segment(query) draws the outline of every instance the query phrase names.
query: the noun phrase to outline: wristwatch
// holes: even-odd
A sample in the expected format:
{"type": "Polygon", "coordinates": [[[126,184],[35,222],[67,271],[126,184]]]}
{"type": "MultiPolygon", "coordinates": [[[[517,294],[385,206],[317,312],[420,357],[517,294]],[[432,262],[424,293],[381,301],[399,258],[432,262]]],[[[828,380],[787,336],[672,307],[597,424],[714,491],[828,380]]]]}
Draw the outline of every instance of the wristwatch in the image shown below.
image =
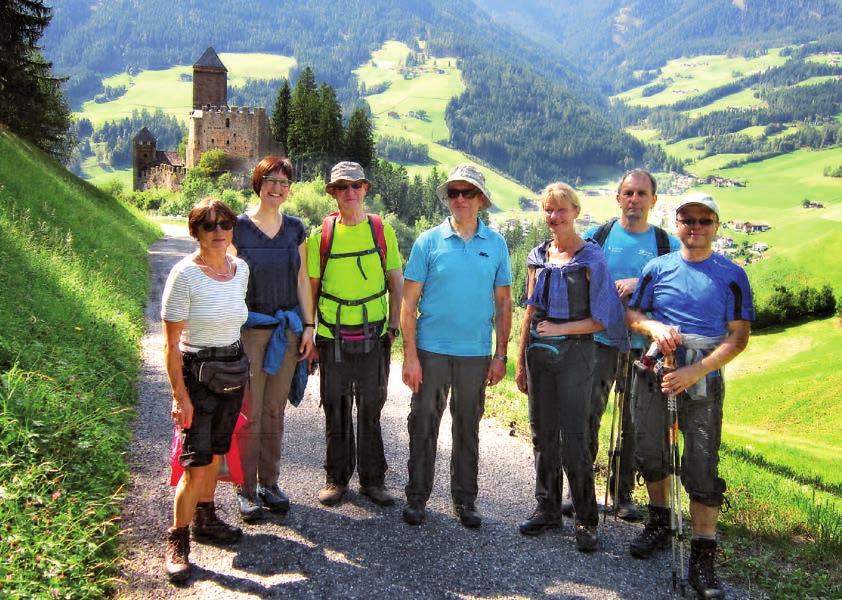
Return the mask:
{"type": "Polygon", "coordinates": [[[493,357],[493,359],[495,359],[499,360],[505,364],[507,363],[507,355],[501,355],[495,354],[493,357]]]}
{"type": "Polygon", "coordinates": [[[398,338],[400,335],[400,328],[398,327],[388,327],[388,334],[389,334],[394,338],[398,338]]]}

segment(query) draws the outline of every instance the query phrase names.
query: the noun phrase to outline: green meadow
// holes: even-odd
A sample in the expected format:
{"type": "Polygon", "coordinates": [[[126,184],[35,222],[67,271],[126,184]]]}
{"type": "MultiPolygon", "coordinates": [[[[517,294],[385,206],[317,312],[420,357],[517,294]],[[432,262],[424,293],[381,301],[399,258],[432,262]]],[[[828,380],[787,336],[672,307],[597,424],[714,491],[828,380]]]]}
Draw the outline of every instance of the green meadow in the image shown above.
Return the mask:
{"type": "MultiPolygon", "coordinates": [[[[455,57],[432,57],[420,68],[416,68],[412,79],[405,79],[398,69],[404,66],[410,50],[405,44],[390,40],[372,54],[371,60],[354,71],[359,81],[369,87],[386,82],[391,85],[385,92],[365,97],[371,108],[376,135],[402,137],[416,144],[427,144],[431,165],[405,165],[410,176],[417,174],[424,176],[435,166],[446,173],[458,163],[477,161],[463,153],[445,146],[449,133],[444,117],[446,107],[450,99],[461,94],[465,90],[455,57]],[[426,111],[428,117],[423,120],[409,115],[420,110],[426,111]],[[436,73],[437,68],[445,73],[436,73]]],[[[518,202],[519,197],[533,198],[536,194],[524,186],[490,169],[485,168],[489,188],[492,192],[494,205],[509,216],[519,211],[518,202]]]]}
{"type": "MultiPolygon", "coordinates": [[[[103,79],[103,85],[113,87],[124,86],[128,89],[123,96],[109,102],[97,103],[92,100],[84,103],[81,111],[76,113],[77,118],[88,118],[95,127],[109,121],[131,116],[132,111],[146,109],[150,112],[159,109],[186,122],[192,105],[192,65],[177,65],[167,69],[142,71],[135,75],[119,74],[103,79]]],[[[270,79],[285,78],[296,63],[294,58],[274,54],[256,53],[219,53],[220,58],[228,70],[228,87],[239,87],[249,79],[270,79]]]]}
{"type": "Polygon", "coordinates": [[[84,177],[91,184],[97,186],[101,186],[114,180],[118,181],[123,185],[124,189],[131,190],[133,182],[132,168],[115,169],[109,165],[103,165],[98,162],[96,156],[89,156],[83,161],[81,166],[84,177]]]}
{"type": "Polygon", "coordinates": [[[741,77],[762,71],[770,67],[782,65],[788,58],[780,55],[780,49],[772,49],[767,54],[751,59],[737,56],[733,57],[724,55],[704,55],[671,60],[662,67],[660,76],[644,85],[628,90],[613,97],[634,106],[651,107],[669,105],[688,97],[699,95],[709,90],[730,82],[737,76],[741,77]],[[659,93],[646,97],[642,96],[643,89],[647,86],[664,82],[668,86],[659,93]]]}

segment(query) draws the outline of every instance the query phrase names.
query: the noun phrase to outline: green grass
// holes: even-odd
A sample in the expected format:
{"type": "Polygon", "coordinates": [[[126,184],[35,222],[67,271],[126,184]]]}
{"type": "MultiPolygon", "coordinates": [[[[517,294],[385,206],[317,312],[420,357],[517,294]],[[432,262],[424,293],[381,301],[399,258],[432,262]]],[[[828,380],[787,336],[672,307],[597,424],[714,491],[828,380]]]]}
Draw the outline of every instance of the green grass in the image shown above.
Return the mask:
{"type": "Polygon", "coordinates": [[[634,106],[644,106],[649,107],[670,105],[682,99],[695,96],[732,81],[736,71],[744,76],[759,72],[773,66],[781,65],[786,61],[786,57],[780,56],[780,49],[772,49],[765,55],[751,59],[721,55],[705,55],[688,58],[684,57],[667,62],[662,68],[661,75],[653,81],[624,92],[613,97],[634,106]],[[669,81],[667,88],[657,94],[647,97],[642,97],[642,91],[647,85],[669,81]]]}
{"type": "Polygon", "coordinates": [[[0,128],[0,308],[5,318],[0,343],[0,550],[0,596],[12,598],[49,597],[82,598],[107,596],[116,576],[118,519],[122,488],[129,477],[124,453],[128,446],[138,364],[138,343],[142,333],[148,274],[146,248],[159,234],[156,227],[144,222],[139,215],[71,174],[23,141],[0,128]]]}
{"type": "Polygon", "coordinates": [[[98,186],[115,179],[123,184],[124,189],[131,190],[133,183],[133,176],[131,168],[116,169],[108,165],[103,165],[98,162],[95,156],[89,156],[81,163],[82,171],[86,180],[93,185],[98,186]]]}
{"type": "MultiPolygon", "coordinates": [[[[389,40],[378,50],[372,53],[372,59],[354,71],[360,81],[368,87],[385,82],[390,82],[390,88],[382,93],[365,97],[371,107],[376,134],[402,137],[414,143],[427,145],[432,163],[428,165],[405,165],[411,177],[418,173],[424,176],[435,166],[447,173],[457,164],[463,162],[477,162],[473,158],[444,145],[450,136],[444,117],[445,109],[450,99],[461,94],[466,89],[456,66],[456,59],[451,57],[433,57],[424,65],[428,72],[417,72],[415,79],[405,80],[397,69],[404,64],[409,50],[405,44],[389,40]],[[408,116],[409,111],[425,110],[430,120],[422,120],[408,116]],[[435,68],[445,70],[444,74],[434,73],[435,68]],[[389,117],[390,112],[398,113],[399,118],[389,117]]],[[[519,212],[517,199],[522,196],[530,198],[536,195],[531,190],[489,168],[484,168],[489,188],[492,192],[494,205],[503,212],[519,212]]]]}
{"type": "Polygon", "coordinates": [[[751,108],[766,107],[766,102],[756,97],[754,88],[748,88],[721,98],[701,108],[688,111],[684,113],[693,118],[705,115],[713,112],[726,110],[732,107],[743,108],[751,108]]]}
{"type": "MultiPolygon", "coordinates": [[[[81,111],[74,114],[79,118],[86,117],[97,127],[108,121],[131,116],[132,111],[146,109],[151,113],[159,108],[164,112],[186,122],[192,105],[192,82],[180,79],[184,75],[192,75],[192,65],[177,65],[167,69],[143,71],[133,76],[123,73],[103,79],[103,85],[114,87],[122,85],[127,87],[126,93],[118,99],[98,104],[92,100],[84,103],[81,111]]],[[[295,66],[295,59],[280,55],[256,53],[220,53],[220,58],[228,70],[228,83],[231,88],[241,85],[248,79],[266,79],[287,77],[291,68],[295,66]]]]}

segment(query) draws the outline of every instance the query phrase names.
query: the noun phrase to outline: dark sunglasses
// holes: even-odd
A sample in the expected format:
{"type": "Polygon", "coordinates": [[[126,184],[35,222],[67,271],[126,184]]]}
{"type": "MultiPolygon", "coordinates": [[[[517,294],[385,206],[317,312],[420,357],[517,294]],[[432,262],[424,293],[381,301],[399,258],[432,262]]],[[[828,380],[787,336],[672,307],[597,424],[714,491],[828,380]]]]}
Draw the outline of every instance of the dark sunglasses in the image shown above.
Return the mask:
{"type": "Polygon", "coordinates": [[[715,223],[715,219],[709,218],[689,218],[685,219],[678,219],[678,222],[686,226],[693,226],[697,224],[697,223],[703,226],[709,226],[715,223]]]}
{"type": "Polygon", "coordinates": [[[455,199],[462,195],[466,199],[472,199],[481,193],[479,189],[473,188],[469,189],[465,189],[447,188],[447,195],[449,199],[455,199]]]}
{"type": "Polygon", "coordinates": [[[349,187],[355,190],[359,190],[364,186],[364,182],[354,182],[350,184],[335,184],[331,187],[336,191],[346,191],[349,187]]]}
{"type": "Polygon", "coordinates": [[[201,224],[202,229],[207,232],[211,232],[215,231],[218,225],[223,231],[228,231],[232,230],[234,226],[234,222],[230,220],[218,220],[213,222],[209,221],[202,221],[201,224]]]}

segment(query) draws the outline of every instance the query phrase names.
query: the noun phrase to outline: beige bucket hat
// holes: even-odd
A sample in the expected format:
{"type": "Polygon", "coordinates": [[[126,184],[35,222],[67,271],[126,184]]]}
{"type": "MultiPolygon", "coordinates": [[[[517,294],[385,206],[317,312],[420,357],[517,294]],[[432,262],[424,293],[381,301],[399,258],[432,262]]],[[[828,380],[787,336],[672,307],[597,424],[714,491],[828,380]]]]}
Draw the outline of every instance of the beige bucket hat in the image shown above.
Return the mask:
{"type": "Polygon", "coordinates": [[[484,204],[481,208],[485,210],[489,208],[491,204],[491,194],[486,185],[485,178],[482,172],[474,165],[467,163],[463,163],[456,166],[449,175],[446,181],[437,187],[436,192],[439,199],[446,205],[448,204],[447,188],[449,183],[456,181],[463,181],[472,184],[481,191],[485,199],[484,204]]]}
{"type": "Polygon", "coordinates": [[[330,180],[325,187],[325,192],[330,193],[332,186],[339,181],[349,181],[353,182],[360,181],[364,181],[370,185],[370,181],[366,179],[364,170],[360,164],[352,161],[342,161],[333,166],[330,173],[330,180]]]}

